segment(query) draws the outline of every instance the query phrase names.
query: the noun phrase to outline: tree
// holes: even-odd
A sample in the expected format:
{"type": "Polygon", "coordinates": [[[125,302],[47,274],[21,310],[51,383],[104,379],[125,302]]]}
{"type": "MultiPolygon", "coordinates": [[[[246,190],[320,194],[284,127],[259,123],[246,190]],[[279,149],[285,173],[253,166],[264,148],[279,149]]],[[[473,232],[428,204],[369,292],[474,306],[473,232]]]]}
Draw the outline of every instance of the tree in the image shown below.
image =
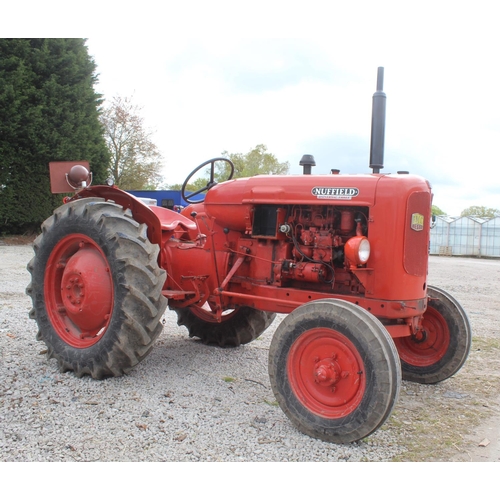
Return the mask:
{"type": "Polygon", "coordinates": [[[447,215],[445,212],[438,207],[434,205],[432,205],[432,207],[431,211],[432,215],[438,216],[442,216],[447,215]]]}
{"type": "Polygon", "coordinates": [[[41,222],[49,216],[54,208],[61,204],[61,195],[51,195],[49,177],[49,161],[89,160],[95,181],[100,182],[104,181],[109,158],[99,119],[101,96],[94,91],[96,65],[90,56],[83,38],[32,39],[0,39],[0,190],[2,201],[0,205],[0,232],[17,234],[39,228],[41,222]]]}
{"type": "Polygon", "coordinates": [[[465,209],[461,212],[461,216],[468,216],[486,218],[493,218],[500,215],[500,210],[498,209],[489,208],[482,206],[472,206],[465,209]]]}
{"type": "Polygon", "coordinates": [[[101,119],[105,132],[105,138],[111,157],[109,169],[109,173],[116,185],[125,190],[155,189],[161,182],[162,156],[157,147],[151,140],[152,133],[146,130],[144,126],[144,120],[140,114],[141,108],[133,104],[130,98],[115,97],[102,114],[101,119]]]}
{"type": "MultiPolygon", "coordinates": [[[[249,177],[266,174],[278,175],[287,174],[290,167],[289,162],[280,163],[274,154],[268,153],[265,145],[260,144],[245,154],[223,152],[222,156],[228,158],[233,162],[235,169],[233,178],[249,177]]],[[[218,175],[223,179],[227,178],[229,166],[225,163],[222,165],[218,175]]]]}

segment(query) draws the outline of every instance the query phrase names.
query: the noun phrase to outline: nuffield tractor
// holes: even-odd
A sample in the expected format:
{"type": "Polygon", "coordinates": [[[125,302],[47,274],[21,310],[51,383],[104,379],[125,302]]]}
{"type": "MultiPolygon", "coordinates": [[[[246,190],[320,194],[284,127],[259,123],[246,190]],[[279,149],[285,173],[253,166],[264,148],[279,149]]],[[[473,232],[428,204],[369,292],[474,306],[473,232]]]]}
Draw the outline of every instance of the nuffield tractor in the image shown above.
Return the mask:
{"type": "Polygon", "coordinates": [[[35,255],[28,267],[33,279],[27,290],[33,301],[32,317],[38,322],[38,338],[46,343],[49,357],[55,358],[61,371],[72,371],[79,377],[87,374],[96,379],[126,374],[148,355],[163,327],[161,320],[168,304],[192,336],[218,346],[240,346],[256,339],[271,325],[276,313],[287,314],[274,333],[269,350],[269,372],[271,387],[282,410],[299,430],[310,436],[335,443],[350,443],[370,435],[387,420],[397,400],[402,379],[427,384],[440,382],[455,374],[463,365],[470,349],[471,331],[465,311],[450,294],[428,284],[428,254],[431,224],[431,187],[424,178],[404,172],[382,174],[386,100],[383,90],[383,68],[379,68],[373,103],[370,169],[367,174],[345,175],[336,170],[326,175],[313,175],[314,157],[305,154],[302,159],[303,175],[265,176],[232,179],[234,165],[226,158],[214,158],[197,167],[183,184],[182,193],[187,205],[180,213],[145,202],[111,185],[91,186],[91,174],[85,162],[54,162],[50,167],[52,193],[75,193],[42,224],[42,232],[34,242],[35,255]],[[203,167],[211,172],[206,188],[187,194],[188,181],[203,167]],[[228,181],[215,183],[217,169],[228,172],[228,181]],[[206,190],[204,201],[197,201],[206,190]]]}

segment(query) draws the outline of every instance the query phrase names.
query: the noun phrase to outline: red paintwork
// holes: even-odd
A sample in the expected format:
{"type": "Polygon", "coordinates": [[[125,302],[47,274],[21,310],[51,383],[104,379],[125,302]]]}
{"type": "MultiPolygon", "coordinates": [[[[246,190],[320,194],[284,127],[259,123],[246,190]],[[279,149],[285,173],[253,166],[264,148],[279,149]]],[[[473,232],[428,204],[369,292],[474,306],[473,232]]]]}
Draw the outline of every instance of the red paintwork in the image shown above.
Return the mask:
{"type": "Polygon", "coordinates": [[[86,348],[98,342],[109,324],[114,300],[113,284],[107,260],[99,246],[94,240],[82,234],[74,233],[60,240],[51,253],[45,270],[44,289],[46,308],[52,325],[62,340],[73,347],[80,348],[86,348]]]}
{"type": "MultiPolygon", "coordinates": [[[[360,305],[380,318],[394,336],[409,335],[414,327],[414,318],[422,315],[426,307],[427,250],[429,241],[431,197],[430,187],[423,178],[407,175],[372,175],[346,176],[273,176],[272,187],[267,176],[233,180],[217,185],[208,192],[204,203],[187,207],[183,213],[196,212],[195,220],[206,238],[204,245],[185,245],[164,234],[165,266],[169,274],[167,289],[189,290],[200,303],[208,299],[213,310],[246,305],[264,310],[288,313],[305,302],[328,297],[340,298],[360,305]],[[363,207],[366,211],[367,236],[371,246],[371,255],[365,267],[335,268],[335,289],[324,282],[328,280],[328,266],[304,261],[286,273],[282,271],[282,261],[298,259],[297,249],[292,249],[284,233],[271,236],[252,235],[255,207],[262,205],[295,206],[294,219],[305,226],[304,206],[327,210],[339,206],[346,208],[339,218],[336,237],[321,227],[322,220],[312,220],[310,226],[299,231],[304,243],[298,247],[312,259],[329,261],[340,240],[360,234],[348,210],[363,207]],[[336,188],[356,188],[360,193],[350,200],[317,199],[311,192],[317,186],[336,188]],[[425,221],[423,230],[412,234],[411,215],[415,212],[421,213],[425,221]],[[241,256],[245,257],[227,285],[221,290],[221,284],[241,256]]],[[[277,215],[278,224],[286,223],[286,209],[277,215]]]]}
{"type": "Polygon", "coordinates": [[[288,379],[292,390],[299,401],[310,411],[323,418],[340,418],[348,415],[358,407],[363,397],[366,387],[365,367],[357,349],[350,340],[336,330],[324,328],[314,328],[301,334],[291,347],[287,364],[288,379]]]}
{"type": "Polygon", "coordinates": [[[401,359],[411,365],[421,367],[428,367],[440,361],[446,353],[448,349],[450,341],[450,333],[448,325],[445,319],[437,310],[433,308],[432,301],[424,314],[422,324],[423,332],[419,332],[415,337],[408,337],[395,339],[395,343],[401,359]]]}
{"type": "Polygon", "coordinates": [[[208,191],[205,202],[188,206],[180,214],[161,207],[149,207],[133,196],[114,187],[96,186],[79,191],[74,198],[98,196],[115,202],[132,211],[135,220],[148,226],[148,239],[160,246],[159,263],[167,272],[164,294],[172,307],[205,306],[215,321],[220,321],[223,311],[245,305],[267,311],[288,313],[305,302],[326,298],[339,298],[359,305],[371,312],[383,322],[393,337],[407,336],[416,331],[427,306],[426,281],[432,195],[429,184],[423,178],[406,174],[396,175],[353,175],[258,176],[246,179],[237,179],[218,184],[208,191]],[[344,258],[343,248],[349,238],[367,236],[371,249],[370,257],[365,265],[358,266],[344,258]]]}
{"type": "Polygon", "coordinates": [[[78,191],[72,199],[76,199],[92,197],[98,197],[103,198],[108,201],[112,201],[124,207],[124,209],[130,209],[136,222],[147,224],[148,239],[153,243],[161,245],[162,239],[162,232],[167,232],[179,230],[190,237],[196,237],[197,233],[196,225],[190,220],[178,213],[161,207],[148,206],[134,196],[113,186],[104,186],[98,185],[78,191]]]}

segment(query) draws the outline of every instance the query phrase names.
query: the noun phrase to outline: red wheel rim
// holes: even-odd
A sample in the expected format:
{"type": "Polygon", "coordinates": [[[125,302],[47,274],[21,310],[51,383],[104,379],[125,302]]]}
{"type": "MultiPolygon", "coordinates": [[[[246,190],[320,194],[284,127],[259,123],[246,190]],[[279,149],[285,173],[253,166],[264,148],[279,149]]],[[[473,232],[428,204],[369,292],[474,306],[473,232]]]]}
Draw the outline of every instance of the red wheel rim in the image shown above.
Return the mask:
{"type": "Polygon", "coordinates": [[[343,335],[335,330],[324,328],[314,328],[303,333],[292,345],[289,355],[287,367],[288,377],[292,391],[299,400],[309,411],[325,418],[339,418],[348,415],[358,407],[365,393],[366,381],[364,364],[354,344],[343,335]]]}
{"type": "Polygon", "coordinates": [[[110,322],[114,299],[112,278],[107,260],[102,251],[95,241],[82,234],[72,234],[60,240],[54,248],[48,260],[45,273],[44,287],[45,303],[49,318],[56,332],[62,340],[73,347],[80,348],[86,348],[93,345],[101,339],[110,322]]]}
{"type": "Polygon", "coordinates": [[[412,366],[423,367],[430,366],[440,361],[444,356],[449,348],[450,340],[450,333],[448,325],[444,317],[434,308],[428,307],[424,315],[422,323],[422,333],[416,336],[408,337],[403,337],[395,339],[395,343],[401,360],[412,366]]]}

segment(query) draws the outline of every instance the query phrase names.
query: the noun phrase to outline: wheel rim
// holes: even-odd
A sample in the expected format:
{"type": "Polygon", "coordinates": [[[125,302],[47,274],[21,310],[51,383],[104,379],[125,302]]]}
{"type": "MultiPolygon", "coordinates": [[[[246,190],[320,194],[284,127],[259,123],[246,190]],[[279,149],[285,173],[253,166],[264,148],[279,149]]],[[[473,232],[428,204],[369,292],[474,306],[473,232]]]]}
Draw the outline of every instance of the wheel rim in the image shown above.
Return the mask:
{"type": "Polygon", "coordinates": [[[73,347],[80,348],[85,348],[95,344],[101,339],[109,324],[114,301],[113,284],[108,262],[100,247],[90,238],[82,234],[72,234],[60,240],[53,250],[48,260],[45,273],[44,286],[44,292],[47,312],[50,320],[58,336],[65,342],[73,347]]]}
{"type": "Polygon", "coordinates": [[[401,360],[412,366],[427,367],[439,362],[445,355],[448,350],[450,342],[450,333],[448,325],[444,317],[434,308],[428,307],[424,315],[422,323],[422,332],[415,336],[398,338],[395,341],[401,360]]]}
{"type": "Polygon", "coordinates": [[[316,328],[304,332],[292,345],[289,355],[287,370],[291,388],[298,399],[309,411],[325,418],[338,418],[348,415],[358,407],[365,393],[366,381],[364,364],[354,344],[343,335],[335,330],[324,328],[316,328]]]}

